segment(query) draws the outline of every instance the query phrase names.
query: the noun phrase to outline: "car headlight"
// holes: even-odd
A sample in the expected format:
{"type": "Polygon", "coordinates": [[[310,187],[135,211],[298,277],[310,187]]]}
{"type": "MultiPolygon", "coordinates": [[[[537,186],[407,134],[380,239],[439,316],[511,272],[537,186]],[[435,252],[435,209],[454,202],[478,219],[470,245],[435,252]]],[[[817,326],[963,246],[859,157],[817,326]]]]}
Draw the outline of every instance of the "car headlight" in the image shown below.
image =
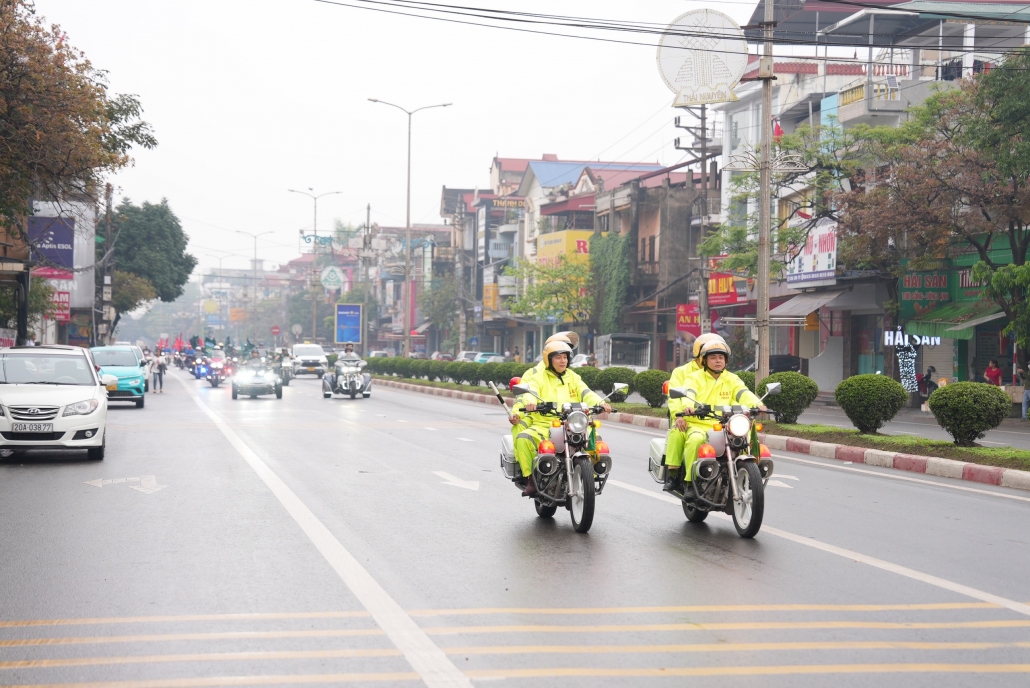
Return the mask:
{"type": "Polygon", "coordinates": [[[128,381],[127,384],[132,385],[137,385],[141,383],[141,379],[140,378],[136,378],[128,381]]]}
{"type": "Polygon", "coordinates": [[[750,430],[750,422],[748,418],[740,413],[731,417],[728,422],[727,427],[730,434],[737,437],[746,437],[750,430]]]}
{"type": "Polygon", "coordinates": [[[93,412],[98,407],[99,403],[97,399],[90,399],[67,405],[62,415],[64,417],[76,415],[87,415],[93,412]]]}
{"type": "Polygon", "coordinates": [[[583,412],[577,411],[570,414],[567,419],[567,426],[570,432],[577,433],[583,433],[587,430],[589,423],[587,416],[583,412]]]}

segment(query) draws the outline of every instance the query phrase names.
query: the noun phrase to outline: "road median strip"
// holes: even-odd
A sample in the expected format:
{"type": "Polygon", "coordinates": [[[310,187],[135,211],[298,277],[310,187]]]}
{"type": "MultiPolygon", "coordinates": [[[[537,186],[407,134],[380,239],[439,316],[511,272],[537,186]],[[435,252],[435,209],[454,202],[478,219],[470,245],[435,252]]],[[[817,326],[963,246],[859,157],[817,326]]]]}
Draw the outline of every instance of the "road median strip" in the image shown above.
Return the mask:
{"type": "MultiPolygon", "coordinates": [[[[810,440],[761,432],[760,438],[769,448],[854,463],[864,463],[869,465],[1003,487],[1030,491],[1030,471],[984,465],[937,457],[914,455],[810,440]]],[[[493,395],[462,391],[377,378],[376,384],[401,390],[485,404],[497,404],[497,399],[493,395]]],[[[625,413],[613,412],[599,417],[609,421],[657,430],[668,430],[668,419],[625,413]]],[[[505,399],[508,405],[513,407],[515,399],[505,399]]]]}

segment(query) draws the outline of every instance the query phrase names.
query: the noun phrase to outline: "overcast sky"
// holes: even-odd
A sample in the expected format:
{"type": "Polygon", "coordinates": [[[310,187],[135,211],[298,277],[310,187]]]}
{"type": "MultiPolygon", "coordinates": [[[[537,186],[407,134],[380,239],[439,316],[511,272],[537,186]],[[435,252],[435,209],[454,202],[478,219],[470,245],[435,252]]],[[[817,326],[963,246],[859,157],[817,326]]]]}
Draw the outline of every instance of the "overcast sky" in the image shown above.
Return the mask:
{"type": "MultiPolygon", "coordinates": [[[[216,266],[247,267],[254,241],[228,230],[270,234],[258,240],[258,257],[281,263],[299,254],[299,230],[312,228],[312,201],[286,189],[344,192],[319,201],[319,231],[330,229],[335,218],[360,225],[370,202],[373,222],[403,227],[405,212],[406,116],[400,111],[366,100],[374,97],[410,108],[451,101],[454,106],[415,114],[413,142],[412,222],[439,222],[440,187],[487,187],[492,156],[535,157],[551,152],[564,159],[675,162],[672,97],[657,72],[654,48],[535,35],[411,18],[300,0],[36,0],[37,12],[66,30],[70,43],[85,52],[94,65],[109,72],[112,92],[138,94],[159,141],[157,150],[135,152],[135,166],[114,178],[119,196],[138,202],[168,199],[190,238],[190,248],[204,270],[216,266]]],[[[476,6],[664,23],[693,8],[716,7],[745,25],[756,3],[658,0],[631,3],[608,0],[477,0],[476,6]]]]}

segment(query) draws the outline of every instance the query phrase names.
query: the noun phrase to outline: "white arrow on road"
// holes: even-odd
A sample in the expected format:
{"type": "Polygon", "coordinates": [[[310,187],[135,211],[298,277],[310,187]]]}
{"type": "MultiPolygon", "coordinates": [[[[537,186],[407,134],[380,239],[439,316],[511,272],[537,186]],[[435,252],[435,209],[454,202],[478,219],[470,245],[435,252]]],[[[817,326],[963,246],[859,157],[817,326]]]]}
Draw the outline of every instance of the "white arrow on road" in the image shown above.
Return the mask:
{"type": "Polygon", "coordinates": [[[128,486],[132,489],[148,494],[159,491],[168,485],[157,485],[156,476],[152,475],[143,476],[114,479],[99,479],[91,481],[87,481],[85,484],[100,488],[105,485],[114,484],[120,484],[130,482],[140,482],[139,486],[132,485],[128,486]]]}
{"type": "Polygon", "coordinates": [[[434,471],[434,474],[445,480],[444,484],[463,488],[478,491],[479,485],[479,481],[468,481],[462,480],[448,473],[439,471],[434,471]]]}

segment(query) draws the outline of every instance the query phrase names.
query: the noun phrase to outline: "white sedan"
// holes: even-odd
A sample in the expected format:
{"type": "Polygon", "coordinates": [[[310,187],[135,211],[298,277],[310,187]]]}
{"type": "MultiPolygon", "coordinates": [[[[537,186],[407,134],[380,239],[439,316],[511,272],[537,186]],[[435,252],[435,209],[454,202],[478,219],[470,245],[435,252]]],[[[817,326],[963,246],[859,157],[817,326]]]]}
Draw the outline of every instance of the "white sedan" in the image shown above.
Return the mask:
{"type": "Polygon", "coordinates": [[[0,348],[0,456],[9,456],[19,449],[87,449],[89,459],[103,460],[106,442],[107,385],[117,385],[117,378],[110,376],[99,377],[95,364],[88,350],[79,347],[47,345],[46,346],[0,348]]]}

